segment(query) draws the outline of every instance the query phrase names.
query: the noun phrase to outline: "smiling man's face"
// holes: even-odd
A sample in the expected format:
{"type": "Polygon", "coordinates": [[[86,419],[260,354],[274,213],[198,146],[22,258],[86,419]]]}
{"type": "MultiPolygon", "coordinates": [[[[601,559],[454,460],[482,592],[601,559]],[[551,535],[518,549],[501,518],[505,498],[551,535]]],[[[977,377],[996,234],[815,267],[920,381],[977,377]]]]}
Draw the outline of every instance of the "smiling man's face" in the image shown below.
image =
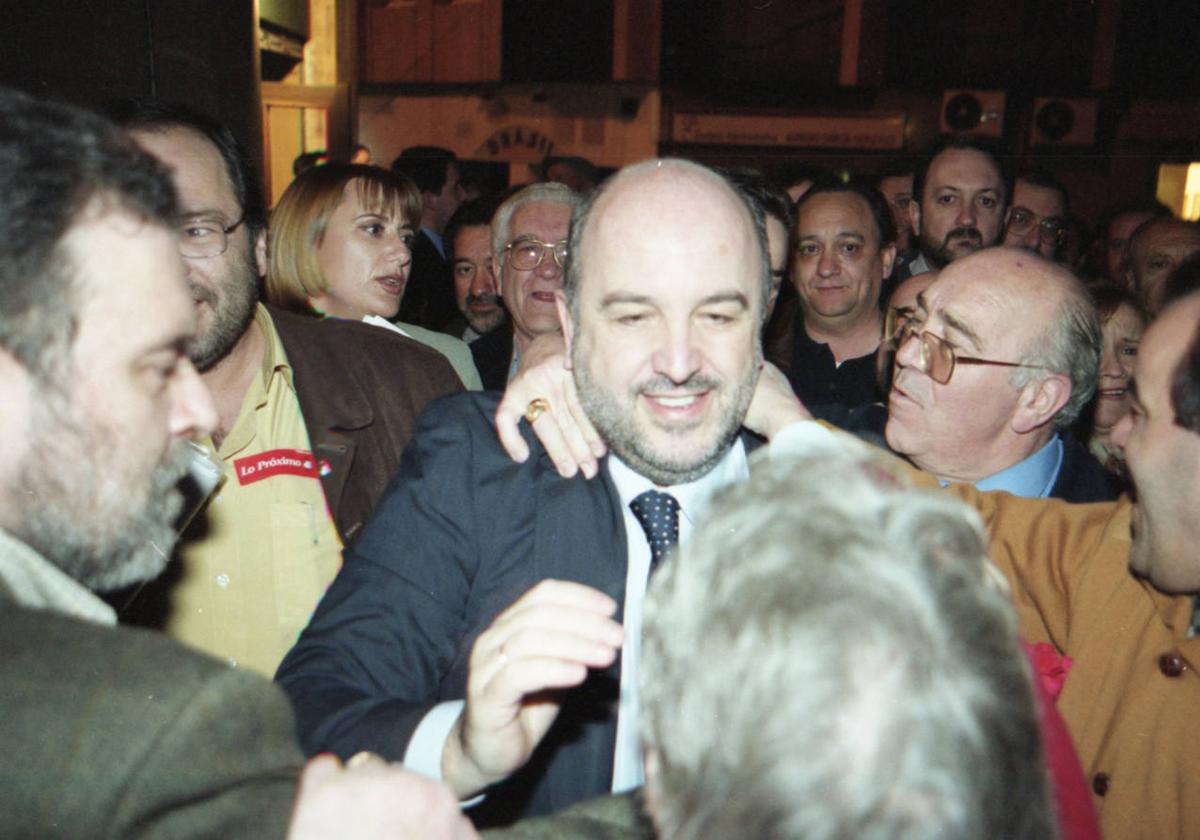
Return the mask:
{"type": "Polygon", "coordinates": [[[246,332],[253,317],[258,294],[258,279],[261,267],[256,260],[255,243],[249,236],[241,207],[217,147],[200,133],[184,127],[171,127],[160,130],[134,130],[128,133],[135,142],[169,169],[179,198],[183,221],[209,220],[227,228],[240,221],[227,236],[227,246],[223,254],[201,258],[184,257],[188,286],[196,305],[198,331],[190,352],[195,366],[203,372],[225,358],[246,332]]]}
{"type": "Polygon", "coordinates": [[[826,192],[809,196],[801,203],[796,224],[796,244],[792,268],[792,279],[805,308],[806,319],[835,323],[839,321],[856,321],[878,311],[880,288],[884,278],[890,275],[895,253],[895,246],[881,244],[879,231],[867,201],[852,192],[826,192]]]}
{"type": "MultiPolygon", "coordinates": [[[[748,209],[714,173],[666,161],[660,169],[642,167],[611,188],[594,207],[578,257],[582,265],[570,335],[570,358],[583,407],[613,452],[636,471],[662,486],[692,481],[711,470],[728,449],[740,427],[753,392],[761,360],[759,341],[764,289],[764,255],[748,209]]],[[[563,319],[571,320],[563,302],[563,319]]]]}

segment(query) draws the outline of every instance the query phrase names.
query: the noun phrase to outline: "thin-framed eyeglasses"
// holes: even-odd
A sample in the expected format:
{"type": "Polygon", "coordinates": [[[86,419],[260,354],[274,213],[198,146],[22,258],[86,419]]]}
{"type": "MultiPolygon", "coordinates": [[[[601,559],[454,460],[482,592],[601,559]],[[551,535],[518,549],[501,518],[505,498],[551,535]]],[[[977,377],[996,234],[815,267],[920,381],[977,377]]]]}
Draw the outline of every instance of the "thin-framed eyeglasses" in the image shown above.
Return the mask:
{"type": "Polygon", "coordinates": [[[1036,226],[1041,228],[1041,234],[1057,244],[1061,243],[1066,233],[1066,225],[1062,220],[1056,217],[1050,217],[1039,220],[1035,214],[1021,207],[1014,207],[1010,213],[1006,227],[1008,231],[1017,236],[1025,236],[1036,226]]]}
{"type": "Polygon", "coordinates": [[[884,336],[890,350],[897,353],[911,337],[919,342],[921,369],[938,384],[948,385],[958,365],[978,365],[1049,370],[1046,366],[1032,364],[961,356],[952,345],[933,333],[922,329],[925,322],[906,310],[890,308],[885,319],[884,336]]]}
{"type": "Polygon", "coordinates": [[[190,219],[179,222],[176,228],[176,232],[179,250],[184,257],[195,258],[206,258],[218,256],[224,253],[228,247],[228,236],[244,223],[245,219],[244,215],[227,227],[222,225],[220,221],[212,219],[190,219]]]}
{"type": "Polygon", "coordinates": [[[504,250],[507,254],[507,260],[512,267],[519,270],[532,270],[540,266],[549,252],[552,256],[555,262],[560,269],[564,268],[567,251],[567,239],[551,243],[532,238],[524,238],[508,244],[504,250]]]}

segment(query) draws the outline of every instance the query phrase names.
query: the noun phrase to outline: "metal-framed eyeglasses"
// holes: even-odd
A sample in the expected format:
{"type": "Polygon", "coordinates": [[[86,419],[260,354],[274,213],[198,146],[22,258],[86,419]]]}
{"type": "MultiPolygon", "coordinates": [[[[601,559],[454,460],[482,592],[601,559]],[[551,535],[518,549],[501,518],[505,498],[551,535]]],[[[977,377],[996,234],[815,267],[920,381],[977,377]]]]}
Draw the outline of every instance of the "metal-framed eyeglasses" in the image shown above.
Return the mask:
{"type": "Polygon", "coordinates": [[[1015,236],[1025,236],[1035,227],[1040,227],[1042,236],[1046,237],[1055,244],[1061,244],[1066,234],[1066,226],[1062,219],[1055,217],[1049,217],[1041,219],[1035,214],[1021,207],[1014,207],[1010,212],[1006,226],[1007,230],[1015,236]]]}
{"type": "Polygon", "coordinates": [[[179,250],[184,257],[195,258],[206,258],[218,256],[224,253],[228,247],[228,236],[245,222],[244,215],[231,225],[223,226],[220,221],[212,219],[190,219],[179,222],[176,227],[176,232],[179,250]]]}
{"type": "Polygon", "coordinates": [[[555,263],[560,269],[564,268],[567,252],[567,239],[551,243],[532,238],[524,238],[508,244],[504,249],[509,265],[516,269],[525,271],[534,269],[541,265],[548,254],[552,255],[555,263]]]}
{"type": "Polygon", "coordinates": [[[1050,369],[1040,365],[963,356],[950,344],[930,331],[922,330],[925,322],[906,309],[890,308],[885,318],[884,339],[892,352],[898,352],[911,337],[918,341],[921,369],[938,384],[948,385],[958,365],[983,365],[1016,368],[1050,369]]]}

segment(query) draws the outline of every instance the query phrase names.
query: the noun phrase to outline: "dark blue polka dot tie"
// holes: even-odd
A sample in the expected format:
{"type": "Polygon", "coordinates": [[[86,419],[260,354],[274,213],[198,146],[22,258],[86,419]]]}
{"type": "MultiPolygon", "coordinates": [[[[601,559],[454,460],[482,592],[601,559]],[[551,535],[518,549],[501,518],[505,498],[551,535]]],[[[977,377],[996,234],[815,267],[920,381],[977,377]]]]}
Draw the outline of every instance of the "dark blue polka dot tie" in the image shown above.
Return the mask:
{"type": "Polygon", "coordinates": [[[630,508],[645,532],[651,551],[651,560],[650,569],[652,572],[677,544],[679,537],[679,503],[672,495],[654,490],[646,490],[630,502],[630,508]]]}

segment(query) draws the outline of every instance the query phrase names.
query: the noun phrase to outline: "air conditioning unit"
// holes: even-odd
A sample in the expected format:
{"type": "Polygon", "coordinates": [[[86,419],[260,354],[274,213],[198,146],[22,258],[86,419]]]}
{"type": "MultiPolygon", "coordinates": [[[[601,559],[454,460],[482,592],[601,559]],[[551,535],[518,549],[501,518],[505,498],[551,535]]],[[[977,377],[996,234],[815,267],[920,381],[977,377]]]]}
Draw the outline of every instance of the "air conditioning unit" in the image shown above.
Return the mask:
{"type": "Polygon", "coordinates": [[[1072,146],[1089,146],[1095,144],[1099,103],[1097,99],[1044,97],[1035,99],[1031,129],[1031,146],[1061,145],[1072,146]]]}
{"type": "Polygon", "coordinates": [[[1005,96],[1003,91],[957,90],[945,90],[943,95],[940,124],[941,133],[967,133],[983,137],[998,138],[1003,135],[1005,96]]]}

